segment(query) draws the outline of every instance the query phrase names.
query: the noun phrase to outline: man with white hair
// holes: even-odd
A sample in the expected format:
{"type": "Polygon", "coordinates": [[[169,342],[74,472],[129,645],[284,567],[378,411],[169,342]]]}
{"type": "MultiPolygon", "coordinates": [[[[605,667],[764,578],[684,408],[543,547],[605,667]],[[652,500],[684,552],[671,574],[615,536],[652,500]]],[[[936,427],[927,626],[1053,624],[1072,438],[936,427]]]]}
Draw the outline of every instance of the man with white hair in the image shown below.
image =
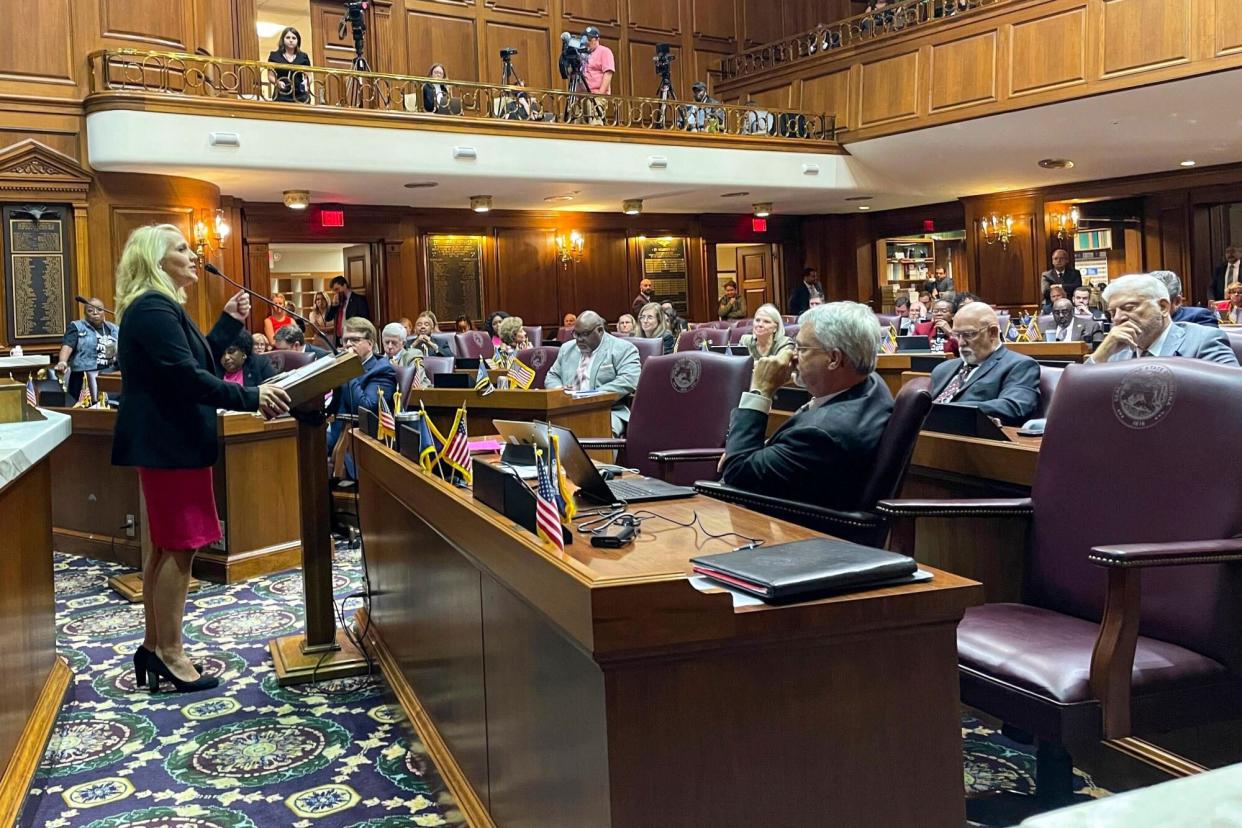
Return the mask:
{"type": "Polygon", "coordinates": [[[1089,362],[1113,362],[1148,356],[1197,358],[1233,366],[1240,365],[1225,335],[1221,330],[1186,322],[1174,322],[1171,317],[1172,306],[1168,290],[1162,281],[1149,274],[1131,274],[1111,281],[1103,292],[1103,298],[1114,325],[1090,358],[1089,362]]]}
{"type": "Polygon", "coordinates": [[[936,366],[931,375],[931,391],[934,402],[971,405],[1005,425],[1019,425],[1035,415],[1040,399],[1040,371],[1038,363],[1030,357],[1010,350],[1003,345],[996,311],[983,302],[969,302],[961,307],[954,316],[951,335],[958,344],[958,358],[946,361],[936,366]]]}
{"type": "Polygon", "coordinates": [[[750,391],[743,394],[737,409],[733,412],[721,466],[723,483],[754,492],[840,509],[854,509],[867,504],[859,504],[860,481],[869,474],[893,407],[893,398],[884,382],[875,374],[880,332],[875,316],[867,306],[851,302],[832,302],[810,309],[801,316],[795,349],[759,359],[754,367],[750,391]],[[813,397],[768,439],[764,438],[773,396],[792,376],[813,397]]]}
{"type": "Polygon", "coordinates": [[[1184,304],[1183,288],[1180,279],[1175,272],[1166,270],[1155,270],[1149,274],[1161,281],[1168,291],[1172,310],[1171,319],[1175,322],[1187,322],[1204,325],[1215,328],[1219,327],[1217,316],[1209,309],[1184,304]]]}

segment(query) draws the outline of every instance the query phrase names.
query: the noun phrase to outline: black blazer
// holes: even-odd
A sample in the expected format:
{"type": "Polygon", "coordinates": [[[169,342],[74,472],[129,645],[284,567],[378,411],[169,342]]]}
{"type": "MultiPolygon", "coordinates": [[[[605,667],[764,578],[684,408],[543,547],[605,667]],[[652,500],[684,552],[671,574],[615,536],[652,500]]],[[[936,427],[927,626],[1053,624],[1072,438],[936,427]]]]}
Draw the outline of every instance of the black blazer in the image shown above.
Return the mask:
{"type": "Polygon", "coordinates": [[[817,408],[795,414],[764,443],[768,414],[740,407],[733,412],[726,444],[722,477],[723,483],[757,493],[844,510],[859,508],[858,497],[864,480],[868,477],[893,408],[893,396],[885,384],[874,372],[867,379],[817,408]]]}
{"type": "Polygon", "coordinates": [[[438,111],[437,102],[437,86],[441,89],[446,101],[445,106],[447,111],[448,90],[446,84],[425,83],[422,88],[422,102],[424,111],[429,112],[434,112],[438,111]]]}
{"type": "Polygon", "coordinates": [[[112,464],[153,468],[199,468],[213,466],[218,456],[216,409],[258,411],[259,391],[223,381],[219,374],[219,358],[242,330],[242,323],[223,314],[205,338],[181,306],[165,295],[152,291],[140,296],[124,312],[118,343],[118,362],[122,371],[122,395],[114,433],[112,464]]]}
{"type": "MultiPolygon", "coordinates": [[[[1226,280],[1225,276],[1227,265],[1223,261],[1214,267],[1208,291],[1208,301],[1221,301],[1225,299],[1224,291],[1226,286],[1226,280]]],[[[1239,278],[1242,279],[1242,265],[1239,268],[1239,278]]]]}
{"type": "Polygon", "coordinates": [[[809,288],[804,280],[800,280],[798,284],[790,294],[787,305],[787,313],[794,316],[799,316],[804,312],[809,309],[810,295],[809,288]]]}
{"type": "Polygon", "coordinates": [[[250,388],[256,387],[277,374],[274,367],[264,354],[250,354],[242,368],[244,386],[250,388]]]}
{"type": "MultiPolygon", "coordinates": [[[[344,308],[344,319],[359,317],[370,319],[369,305],[365,296],[355,292],[351,292],[344,308]]],[[[333,333],[336,319],[342,308],[342,304],[330,305],[325,315],[325,321],[331,323],[325,333],[333,333]]]]}
{"type": "MultiPolygon", "coordinates": [[[[1010,350],[1002,344],[976,368],[963,389],[957,393],[950,402],[975,405],[988,416],[999,418],[1004,425],[1019,425],[1034,416],[1040,401],[1040,366],[1033,358],[1010,350]]],[[[963,361],[960,357],[943,362],[934,368],[931,375],[931,393],[934,400],[947,387],[952,378],[962,367],[963,361]]]]}

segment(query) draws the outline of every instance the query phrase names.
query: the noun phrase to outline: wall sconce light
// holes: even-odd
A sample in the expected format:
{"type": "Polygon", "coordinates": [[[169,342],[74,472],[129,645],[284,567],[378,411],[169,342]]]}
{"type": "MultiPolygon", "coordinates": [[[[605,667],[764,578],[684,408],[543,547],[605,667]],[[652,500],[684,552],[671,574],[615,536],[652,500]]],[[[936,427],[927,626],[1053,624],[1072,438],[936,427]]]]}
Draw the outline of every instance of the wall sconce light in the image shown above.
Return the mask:
{"type": "Polygon", "coordinates": [[[638,215],[642,213],[643,203],[641,199],[629,199],[623,201],[622,205],[623,213],[626,215],[638,215]]]}
{"type": "Polygon", "coordinates": [[[221,248],[231,229],[221,209],[216,211],[209,221],[205,214],[200,216],[194,225],[195,249],[199,257],[209,256],[212,251],[221,248]]]}
{"type": "Polygon", "coordinates": [[[563,267],[568,267],[571,262],[576,263],[582,261],[584,250],[584,238],[578,230],[572,230],[565,234],[561,234],[556,237],[556,245],[560,261],[563,267]]]}
{"type": "Polygon", "coordinates": [[[753,215],[758,218],[764,218],[769,216],[772,211],[772,203],[765,203],[762,202],[753,204],[753,215]]]}
{"type": "Polygon", "coordinates": [[[1003,249],[1007,249],[1008,245],[1012,238],[1013,219],[1009,214],[1000,219],[994,214],[989,218],[982,218],[981,223],[982,236],[987,244],[991,245],[999,242],[1003,249]]]}
{"type": "Polygon", "coordinates": [[[310,203],[310,193],[306,190],[287,190],[283,192],[283,202],[285,206],[291,209],[300,210],[306,209],[310,203]]]}
{"type": "Polygon", "coordinates": [[[1056,237],[1063,240],[1067,237],[1077,232],[1080,215],[1079,211],[1077,207],[1073,207],[1067,212],[1056,213],[1052,215],[1053,225],[1056,229],[1056,237]]]}
{"type": "Polygon", "coordinates": [[[470,206],[471,210],[477,213],[484,213],[489,212],[492,206],[492,197],[488,195],[477,195],[470,197],[470,206]]]}

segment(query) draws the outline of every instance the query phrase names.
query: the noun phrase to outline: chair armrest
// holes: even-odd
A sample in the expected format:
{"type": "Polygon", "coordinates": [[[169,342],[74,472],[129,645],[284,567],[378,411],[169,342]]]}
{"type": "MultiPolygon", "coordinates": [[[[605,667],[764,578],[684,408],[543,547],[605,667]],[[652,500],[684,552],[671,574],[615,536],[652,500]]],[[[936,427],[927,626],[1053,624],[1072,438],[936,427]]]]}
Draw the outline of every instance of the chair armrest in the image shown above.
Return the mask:
{"type": "Polygon", "coordinates": [[[885,523],[884,517],[868,512],[847,512],[755,493],[712,481],[696,481],[693,486],[697,492],[711,497],[745,506],[767,515],[780,518],[799,525],[829,534],[846,537],[855,537],[861,532],[881,529],[885,523]]]}
{"type": "Polygon", "coordinates": [[[724,452],[724,448],[702,448],[700,449],[681,449],[657,451],[649,453],[649,460],[660,463],[671,463],[693,461],[718,461],[724,452]]]}
{"type": "Polygon", "coordinates": [[[579,437],[578,441],[584,450],[623,450],[626,446],[626,440],[622,438],[601,438],[579,437]]]}
{"type": "Polygon", "coordinates": [[[1027,517],[1033,514],[1031,498],[999,498],[995,499],[893,499],[878,501],[877,511],[887,516],[912,518],[929,517],[945,518],[968,517],[1027,517]]]}
{"type": "Polygon", "coordinates": [[[1088,556],[1090,561],[1103,567],[1126,568],[1185,565],[1242,561],[1242,538],[1229,539],[1106,546],[1093,547],[1088,556]]]}

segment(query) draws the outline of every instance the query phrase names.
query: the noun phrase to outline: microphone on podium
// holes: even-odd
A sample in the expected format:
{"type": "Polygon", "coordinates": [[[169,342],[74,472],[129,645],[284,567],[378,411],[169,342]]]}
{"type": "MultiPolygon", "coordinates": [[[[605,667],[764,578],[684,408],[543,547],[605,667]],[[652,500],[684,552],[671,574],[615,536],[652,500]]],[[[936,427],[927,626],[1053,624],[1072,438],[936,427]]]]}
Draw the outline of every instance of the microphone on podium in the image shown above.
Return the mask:
{"type": "MultiPolygon", "coordinates": [[[[85,306],[89,306],[94,307],[89,300],[81,295],[75,295],[75,301],[85,306]]],[[[115,315],[114,311],[106,307],[100,308],[106,313],[116,316],[115,315]]]]}
{"type": "MultiPolygon", "coordinates": [[[[260,300],[270,306],[275,308],[275,303],[271,299],[260,294],[229,278],[210,262],[203,261],[203,266],[206,271],[215,275],[253,297],[260,300]]],[[[331,347],[331,353],[336,354],[339,350],[326,335],[320,327],[308,319],[282,306],[281,310],[291,317],[310,326],[322,340],[331,347]]]]}

